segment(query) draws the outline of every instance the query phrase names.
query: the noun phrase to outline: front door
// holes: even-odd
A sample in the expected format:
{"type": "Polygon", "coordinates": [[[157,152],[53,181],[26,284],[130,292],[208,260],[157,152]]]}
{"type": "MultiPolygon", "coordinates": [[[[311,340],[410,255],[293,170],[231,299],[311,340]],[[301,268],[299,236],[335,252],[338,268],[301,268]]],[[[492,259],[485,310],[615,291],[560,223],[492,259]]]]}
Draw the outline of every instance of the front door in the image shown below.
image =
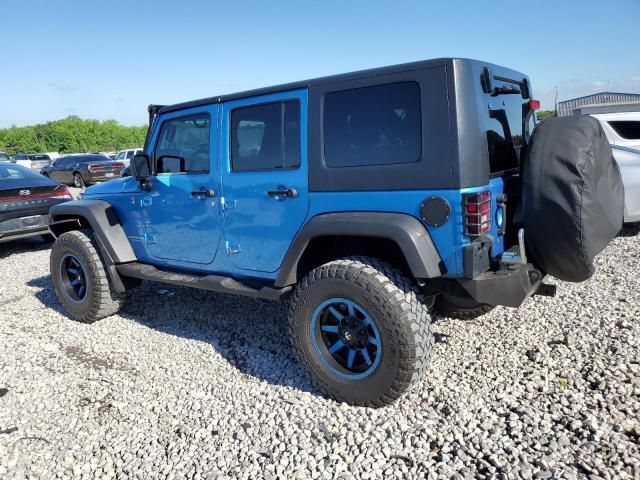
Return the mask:
{"type": "Polygon", "coordinates": [[[171,266],[188,267],[212,263],[215,257],[220,237],[220,224],[218,200],[219,180],[216,154],[217,150],[219,104],[160,116],[160,125],[151,143],[154,147],[151,155],[154,173],[151,179],[151,191],[143,195],[141,201],[144,207],[146,220],[144,241],[151,256],[163,264],[171,266]]]}
{"type": "Polygon", "coordinates": [[[303,223],[308,210],[307,121],[307,89],[226,102],[223,106],[223,138],[228,139],[223,153],[222,178],[223,197],[221,201],[225,220],[225,248],[232,262],[237,268],[250,271],[273,272],[278,270],[293,238],[303,223]]]}

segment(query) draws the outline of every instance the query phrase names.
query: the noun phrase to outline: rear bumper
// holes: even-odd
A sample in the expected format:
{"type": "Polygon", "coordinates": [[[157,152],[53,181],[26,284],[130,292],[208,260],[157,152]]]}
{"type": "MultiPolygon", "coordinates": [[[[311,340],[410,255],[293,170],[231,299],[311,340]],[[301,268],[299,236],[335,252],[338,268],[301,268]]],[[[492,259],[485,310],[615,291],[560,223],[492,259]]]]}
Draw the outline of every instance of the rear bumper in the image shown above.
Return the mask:
{"type": "MultiPolygon", "coordinates": [[[[492,305],[501,305],[511,307],[518,307],[530,296],[538,292],[544,284],[542,282],[544,275],[531,264],[517,264],[498,271],[487,271],[478,275],[471,279],[458,279],[459,284],[475,301],[492,305]]],[[[548,294],[546,289],[544,295],[548,294]]]]}
{"type": "Polygon", "coordinates": [[[0,243],[21,238],[49,233],[48,223],[49,224],[48,214],[42,215],[31,215],[23,217],[14,218],[0,222],[0,243]]]}
{"type": "Polygon", "coordinates": [[[106,181],[121,177],[120,176],[120,172],[110,172],[113,174],[109,176],[108,174],[101,172],[97,173],[88,173],[86,176],[83,174],[84,179],[86,183],[93,183],[106,181]]]}

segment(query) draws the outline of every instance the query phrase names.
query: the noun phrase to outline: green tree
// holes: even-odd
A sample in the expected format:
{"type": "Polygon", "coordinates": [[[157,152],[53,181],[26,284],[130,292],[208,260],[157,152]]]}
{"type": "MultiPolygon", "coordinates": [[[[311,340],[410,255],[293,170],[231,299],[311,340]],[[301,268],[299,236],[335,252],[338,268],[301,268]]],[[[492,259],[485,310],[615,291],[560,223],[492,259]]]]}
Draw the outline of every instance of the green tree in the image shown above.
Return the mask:
{"type": "Polygon", "coordinates": [[[538,121],[542,121],[550,118],[554,118],[557,116],[555,111],[553,110],[545,110],[541,111],[537,111],[536,116],[538,121]]]}
{"type": "Polygon", "coordinates": [[[139,147],[143,145],[146,133],[147,126],[124,126],[113,120],[102,121],[82,119],[76,116],[70,116],[64,119],[53,121],[38,125],[0,129],[0,151],[5,151],[10,154],[55,151],[62,153],[79,153],[93,151],[114,151],[129,148],[139,147]]]}

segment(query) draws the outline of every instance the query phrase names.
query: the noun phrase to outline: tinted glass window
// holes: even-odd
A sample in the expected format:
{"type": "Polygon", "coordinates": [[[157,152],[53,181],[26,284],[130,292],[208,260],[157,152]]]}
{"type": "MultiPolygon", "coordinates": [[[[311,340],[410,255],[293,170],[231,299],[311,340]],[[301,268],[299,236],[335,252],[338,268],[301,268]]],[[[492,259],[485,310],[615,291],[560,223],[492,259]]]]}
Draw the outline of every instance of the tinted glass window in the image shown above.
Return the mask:
{"type": "Polygon", "coordinates": [[[135,152],[132,150],[130,151],[128,151],[126,155],[126,159],[132,159],[133,157],[135,152]]]}
{"type": "Polygon", "coordinates": [[[35,154],[33,155],[29,155],[29,159],[32,160],[38,161],[39,160],[50,160],[50,157],[47,155],[35,154]]]}
{"type": "MultiPolygon", "coordinates": [[[[529,99],[523,99],[521,94],[503,94],[495,96],[484,94],[486,110],[485,122],[491,175],[496,176],[503,172],[514,170],[519,167],[520,153],[525,141],[523,133],[523,105],[528,103],[529,99]]],[[[513,87],[513,84],[493,81],[494,87],[513,87]]],[[[527,126],[531,134],[532,127],[529,123],[527,126]]]]}
{"type": "Polygon", "coordinates": [[[0,152],[0,161],[7,161],[9,160],[9,156],[5,153],[4,152],[0,152]]]}
{"type": "Polygon", "coordinates": [[[40,175],[20,166],[12,164],[0,164],[0,183],[4,178],[4,180],[15,179],[38,179],[42,178],[40,175]]]}
{"type": "Polygon", "coordinates": [[[295,168],[300,165],[300,107],[298,101],[287,101],[240,108],[233,110],[231,117],[232,136],[231,141],[231,157],[232,171],[250,171],[295,168]]]}
{"type": "Polygon", "coordinates": [[[155,151],[156,173],[208,173],[210,166],[210,118],[208,114],[195,115],[168,120],[163,123],[155,151]]]}
{"type": "Polygon", "coordinates": [[[419,85],[415,82],[404,82],[329,93],[325,98],[323,123],[324,133],[324,154],[326,164],[331,167],[339,167],[409,163],[419,160],[421,153],[421,102],[419,85]]]}
{"type": "Polygon", "coordinates": [[[118,154],[116,158],[117,160],[121,160],[125,158],[126,152],[123,151],[118,154]]]}
{"type": "Polygon", "coordinates": [[[608,121],[611,126],[619,136],[625,139],[631,139],[636,140],[640,139],[640,121],[608,121]]]}

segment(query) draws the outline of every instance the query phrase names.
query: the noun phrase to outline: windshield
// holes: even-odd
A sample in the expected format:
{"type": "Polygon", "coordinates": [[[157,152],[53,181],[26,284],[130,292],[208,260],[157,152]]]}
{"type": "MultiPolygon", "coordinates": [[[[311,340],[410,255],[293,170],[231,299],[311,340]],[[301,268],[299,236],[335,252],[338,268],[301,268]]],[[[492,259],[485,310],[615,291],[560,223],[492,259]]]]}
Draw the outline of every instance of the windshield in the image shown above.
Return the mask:
{"type": "Polygon", "coordinates": [[[0,161],[10,161],[10,160],[9,156],[5,153],[4,152],[0,152],[0,161]]]}

